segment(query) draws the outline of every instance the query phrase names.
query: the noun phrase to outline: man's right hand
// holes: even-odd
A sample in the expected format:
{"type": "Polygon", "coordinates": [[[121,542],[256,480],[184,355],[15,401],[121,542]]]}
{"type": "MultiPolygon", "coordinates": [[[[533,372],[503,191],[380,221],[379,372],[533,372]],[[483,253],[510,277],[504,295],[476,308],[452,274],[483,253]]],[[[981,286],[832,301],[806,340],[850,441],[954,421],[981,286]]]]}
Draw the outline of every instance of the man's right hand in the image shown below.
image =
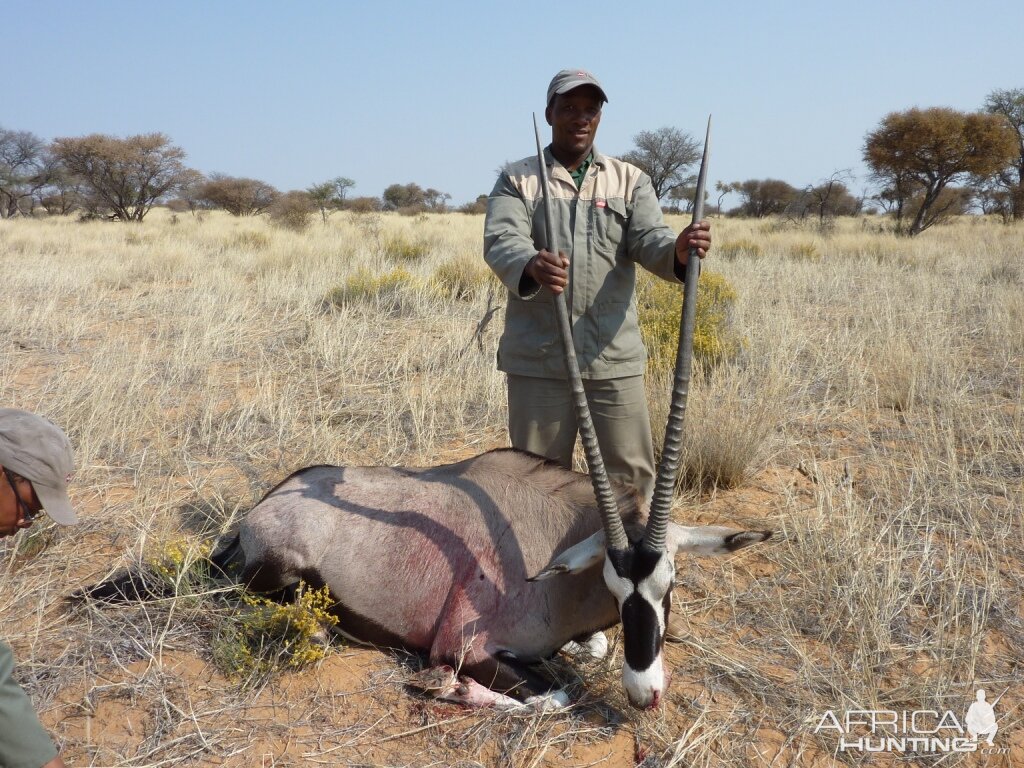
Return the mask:
{"type": "Polygon", "coordinates": [[[554,294],[561,294],[568,283],[568,274],[569,260],[561,250],[557,255],[547,250],[541,250],[526,264],[525,273],[540,285],[549,287],[554,294]]]}

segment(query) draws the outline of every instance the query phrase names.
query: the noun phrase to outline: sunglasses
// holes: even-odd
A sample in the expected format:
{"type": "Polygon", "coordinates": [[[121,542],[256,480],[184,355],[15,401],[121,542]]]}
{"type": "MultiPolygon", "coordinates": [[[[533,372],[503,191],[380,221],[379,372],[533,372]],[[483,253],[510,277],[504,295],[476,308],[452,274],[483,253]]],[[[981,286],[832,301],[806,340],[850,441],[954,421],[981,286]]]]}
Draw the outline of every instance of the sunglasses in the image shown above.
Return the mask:
{"type": "Polygon", "coordinates": [[[19,511],[21,518],[27,522],[33,522],[42,510],[32,511],[22,498],[17,489],[16,482],[20,477],[4,467],[3,472],[13,492],[18,504],[19,511]]]}

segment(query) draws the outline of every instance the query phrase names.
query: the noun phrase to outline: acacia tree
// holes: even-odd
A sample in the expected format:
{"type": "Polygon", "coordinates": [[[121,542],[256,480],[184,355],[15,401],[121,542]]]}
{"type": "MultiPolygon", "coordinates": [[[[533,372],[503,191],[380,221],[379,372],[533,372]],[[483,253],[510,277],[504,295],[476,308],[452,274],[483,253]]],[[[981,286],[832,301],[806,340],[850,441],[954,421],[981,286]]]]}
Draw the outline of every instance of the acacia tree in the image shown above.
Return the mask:
{"type": "Polygon", "coordinates": [[[986,98],[985,107],[986,112],[1004,117],[1015,133],[1017,146],[1015,157],[1004,167],[992,174],[992,181],[1006,192],[1007,211],[1010,217],[1016,220],[1024,218],[1024,89],[995,90],[986,98]]]}
{"type": "Polygon", "coordinates": [[[860,201],[850,193],[846,182],[854,179],[850,169],[844,169],[835,172],[815,185],[809,185],[797,195],[793,204],[801,218],[811,213],[818,215],[819,224],[824,224],[827,218],[838,216],[852,216],[859,212],[861,205],[860,201]]]}
{"type": "Polygon", "coordinates": [[[424,204],[427,210],[440,213],[446,212],[448,208],[447,204],[451,199],[451,195],[432,188],[428,188],[423,192],[424,200],[424,204]]]}
{"type": "Polygon", "coordinates": [[[418,208],[422,210],[425,206],[425,199],[424,190],[416,183],[401,184],[395,183],[387,187],[383,192],[382,197],[385,207],[390,210],[412,210],[418,208]]]}
{"type": "Polygon", "coordinates": [[[1013,206],[1010,193],[1000,182],[998,173],[985,177],[972,177],[970,184],[973,205],[983,214],[990,215],[999,215],[1006,224],[1014,218],[1013,206]]]}
{"type": "Polygon", "coordinates": [[[716,207],[719,215],[722,214],[723,201],[726,196],[738,189],[738,182],[726,183],[718,180],[715,184],[715,190],[718,194],[716,207]]]}
{"type": "Polygon", "coordinates": [[[31,212],[37,200],[54,176],[56,163],[43,140],[31,132],[8,130],[0,127],[0,218],[6,218],[31,212]]]}
{"type": "Polygon", "coordinates": [[[791,204],[798,194],[797,190],[785,181],[774,179],[750,180],[740,182],[734,182],[728,186],[742,197],[740,211],[742,215],[760,218],[784,212],[791,204]]]}
{"type": "Polygon", "coordinates": [[[71,173],[60,163],[52,152],[48,150],[48,165],[47,182],[44,188],[38,193],[39,201],[48,214],[66,215],[81,207],[88,196],[81,180],[71,173]]]}
{"type": "MultiPolygon", "coordinates": [[[[952,205],[939,205],[944,188],[967,175],[986,176],[1007,165],[1016,149],[1015,135],[1002,117],[984,113],[964,113],[946,108],[915,109],[891,113],[884,118],[877,129],[869,133],[865,140],[864,157],[873,174],[891,194],[898,195],[900,210],[914,194],[913,219],[905,233],[913,237],[949,215],[952,205]]],[[[902,223],[897,223],[898,231],[902,231],[902,223]]]]}
{"type": "Polygon", "coordinates": [[[468,214],[485,214],[487,210],[487,205],[489,197],[487,194],[479,194],[474,201],[465,203],[457,208],[457,212],[468,214]]]}
{"type": "Polygon", "coordinates": [[[407,214],[412,214],[426,211],[443,212],[447,210],[447,203],[452,198],[450,194],[431,188],[423,189],[417,183],[400,184],[396,183],[388,186],[381,195],[385,209],[398,211],[407,214]]]}
{"type": "Polygon", "coordinates": [[[210,180],[202,186],[198,192],[198,199],[208,203],[214,207],[223,209],[235,216],[247,216],[261,214],[270,207],[280,194],[273,186],[262,181],[249,178],[233,177],[223,174],[211,174],[210,180]]]}
{"type": "Polygon", "coordinates": [[[693,178],[685,172],[701,158],[701,144],[686,133],[676,128],[666,126],[654,131],[642,131],[633,137],[634,149],[622,155],[622,159],[638,167],[650,177],[656,197],[663,200],[675,189],[693,183],[693,178]]]}
{"type": "Polygon", "coordinates": [[[178,189],[178,204],[195,216],[198,210],[203,207],[209,207],[209,204],[204,202],[201,196],[204,187],[209,181],[206,176],[196,170],[189,170],[185,175],[178,189]]]}
{"type": "Polygon", "coordinates": [[[170,138],[160,132],[122,138],[100,134],[94,134],[79,138],[58,138],[53,143],[53,152],[67,170],[79,178],[85,187],[95,212],[103,214],[114,220],[140,222],[159,199],[176,190],[185,181],[188,171],[183,162],[185,155],[184,151],[171,143],[170,138]]]}
{"type": "Polygon", "coordinates": [[[907,210],[907,204],[918,192],[920,185],[907,171],[899,169],[889,169],[883,173],[871,172],[870,177],[878,190],[874,198],[881,206],[884,211],[894,215],[896,223],[896,232],[904,231],[903,223],[907,210]]]}
{"type": "MultiPolygon", "coordinates": [[[[690,183],[677,187],[670,192],[667,197],[669,202],[667,206],[663,206],[663,211],[677,214],[682,213],[689,214],[693,212],[696,195],[696,179],[691,176],[690,183]]],[[[704,198],[706,204],[709,198],[709,194],[705,189],[704,198]]]]}
{"type": "Polygon", "coordinates": [[[332,212],[344,208],[347,191],[355,186],[355,181],[346,177],[336,177],[336,178],[308,187],[306,191],[321,214],[323,223],[326,224],[328,215],[332,212]]]}

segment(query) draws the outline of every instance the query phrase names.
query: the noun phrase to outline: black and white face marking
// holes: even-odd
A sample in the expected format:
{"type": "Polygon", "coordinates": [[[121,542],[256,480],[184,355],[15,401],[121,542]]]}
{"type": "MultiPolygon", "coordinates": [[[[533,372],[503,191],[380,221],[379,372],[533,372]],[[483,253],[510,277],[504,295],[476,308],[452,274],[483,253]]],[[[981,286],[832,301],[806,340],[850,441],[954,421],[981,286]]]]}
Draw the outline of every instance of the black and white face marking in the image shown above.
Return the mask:
{"type": "Polygon", "coordinates": [[[623,683],[630,701],[636,707],[649,708],[658,706],[664,687],[664,677],[662,652],[667,619],[671,603],[671,589],[674,583],[674,561],[666,551],[654,552],[639,544],[627,550],[609,550],[606,555],[603,573],[606,584],[617,601],[623,626],[625,661],[623,671],[623,683]]]}

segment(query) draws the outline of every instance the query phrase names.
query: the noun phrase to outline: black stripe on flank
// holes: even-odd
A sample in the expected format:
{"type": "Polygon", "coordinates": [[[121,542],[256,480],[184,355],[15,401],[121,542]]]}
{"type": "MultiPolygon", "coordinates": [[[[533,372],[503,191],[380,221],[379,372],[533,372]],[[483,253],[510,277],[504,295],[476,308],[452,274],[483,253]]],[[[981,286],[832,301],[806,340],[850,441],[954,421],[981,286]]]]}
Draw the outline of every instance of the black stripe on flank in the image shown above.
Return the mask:
{"type": "Polygon", "coordinates": [[[651,666],[660,653],[663,641],[656,609],[635,591],[625,601],[622,607],[623,636],[625,661],[632,670],[642,672],[651,666]]]}

